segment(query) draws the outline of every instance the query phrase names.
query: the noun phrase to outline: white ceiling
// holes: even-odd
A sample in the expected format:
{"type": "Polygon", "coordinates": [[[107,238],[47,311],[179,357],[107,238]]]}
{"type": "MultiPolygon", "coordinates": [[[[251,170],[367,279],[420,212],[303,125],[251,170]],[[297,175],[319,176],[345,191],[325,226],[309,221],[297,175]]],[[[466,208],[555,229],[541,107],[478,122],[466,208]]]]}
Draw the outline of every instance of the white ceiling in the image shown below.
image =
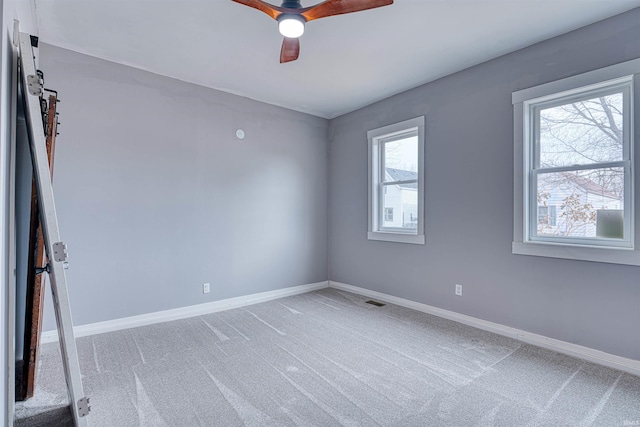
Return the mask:
{"type": "MultiPolygon", "coordinates": [[[[300,60],[286,64],[278,63],[282,39],[275,21],[257,10],[226,0],[33,0],[35,7],[41,41],[104,59],[326,118],[332,118],[441,77],[518,49],[640,6],[640,0],[396,0],[393,5],[367,11],[321,19],[309,23],[301,40],[300,60]]],[[[320,0],[302,0],[303,7],[315,4],[320,0]]]]}

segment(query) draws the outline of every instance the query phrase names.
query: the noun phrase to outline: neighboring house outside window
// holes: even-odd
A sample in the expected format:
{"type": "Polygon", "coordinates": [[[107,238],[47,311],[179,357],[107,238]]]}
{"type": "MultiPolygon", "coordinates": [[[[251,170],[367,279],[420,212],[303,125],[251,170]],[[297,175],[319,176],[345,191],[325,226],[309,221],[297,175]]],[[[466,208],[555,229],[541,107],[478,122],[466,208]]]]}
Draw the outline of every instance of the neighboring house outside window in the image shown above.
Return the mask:
{"type": "Polygon", "coordinates": [[[549,227],[556,227],[556,206],[553,205],[549,206],[538,206],[538,233],[544,232],[545,229],[549,227]]]}
{"type": "Polygon", "coordinates": [[[386,208],[385,206],[385,217],[384,222],[385,220],[385,225],[388,226],[393,223],[394,220],[393,213],[394,208],[386,208]]]}
{"type": "Polygon", "coordinates": [[[513,93],[515,154],[514,173],[514,231],[513,254],[532,255],[640,265],[639,238],[635,232],[638,216],[634,198],[634,151],[633,126],[634,85],[639,83],[637,71],[640,67],[639,59],[513,93]]]}
{"type": "Polygon", "coordinates": [[[368,131],[369,159],[369,220],[368,239],[379,240],[405,243],[424,244],[424,225],[422,220],[424,208],[424,116],[407,121],[368,131]]]}
{"type": "Polygon", "coordinates": [[[605,185],[601,185],[589,179],[578,177],[572,174],[561,174],[557,182],[552,180],[538,187],[538,213],[537,236],[563,236],[588,238],[597,237],[597,213],[601,210],[623,210],[624,208],[620,195],[612,191],[605,185]]]}
{"type": "Polygon", "coordinates": [[[401,184],[385,186],[385,218],[384,227],[389,228],[417,228],[417,172],[390,168],[385,168],[386,182],[401,182],[401,184]],[[398,214],[394,216],[394,209],[398,214]],[[387,217],[387,211],[391,213],[387,217]]]}

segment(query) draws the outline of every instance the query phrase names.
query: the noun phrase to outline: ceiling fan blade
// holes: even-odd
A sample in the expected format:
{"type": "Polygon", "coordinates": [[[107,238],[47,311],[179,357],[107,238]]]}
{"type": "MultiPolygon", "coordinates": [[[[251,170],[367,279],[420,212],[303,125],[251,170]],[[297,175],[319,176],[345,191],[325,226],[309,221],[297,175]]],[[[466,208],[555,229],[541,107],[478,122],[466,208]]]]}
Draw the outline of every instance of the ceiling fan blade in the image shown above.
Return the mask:
{"type": "Polygon", "coordinates": [[[289,38],[285,37],[283,41],[280,58],[280,63],[284,63],[294,61],[298,59],[300,50],[300,43],[298,38],[289,38]]]}
{"type": "Polygon", "coordinates": [[[300,14],[308,21],[322,18],[337,15],[361,11],[376,8],[393,4],[393,0],[327,0],[313,7],[305,8],[300,14]]]}
{"type": "Polygon", "coordinates": [[[279,15],[281,15],[283,11],[281,7],[275,6],[265,2],[261,0],[231,0],[237,3],[245,5],[256,9],[263,12],[268,15],[274,19],[277,19],[279,15]]]}

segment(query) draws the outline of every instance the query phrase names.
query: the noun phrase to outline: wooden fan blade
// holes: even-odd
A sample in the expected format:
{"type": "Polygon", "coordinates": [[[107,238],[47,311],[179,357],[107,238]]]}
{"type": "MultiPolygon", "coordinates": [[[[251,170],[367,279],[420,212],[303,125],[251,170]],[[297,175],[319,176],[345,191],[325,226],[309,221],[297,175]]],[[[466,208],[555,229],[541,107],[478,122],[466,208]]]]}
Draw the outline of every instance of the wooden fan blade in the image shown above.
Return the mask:
{"type": "Polygon", "coordinates": [[[283,9],[280,7],[272,5],[261,0],[231,0],[237,3],[245,5],[256,9],[263,12],[268,15],[274,19],[276,19],[283,13],[283,9]]]}
{"type": "Polygon", "coordinates": [[[312,7],[304,9],[300,14],[308,21],[331,16],[355,12],[376,8],[393,4],[393,0],[326,0],[324,2],[312,7]]]}
{"type": "Polygon", "coordinates": [[[294,61],[298,59],[300,50],[300,43],[298,38],[289,38],[285,37],[283,41],[280,58],[280,63],[284,63],[294,61]]]}

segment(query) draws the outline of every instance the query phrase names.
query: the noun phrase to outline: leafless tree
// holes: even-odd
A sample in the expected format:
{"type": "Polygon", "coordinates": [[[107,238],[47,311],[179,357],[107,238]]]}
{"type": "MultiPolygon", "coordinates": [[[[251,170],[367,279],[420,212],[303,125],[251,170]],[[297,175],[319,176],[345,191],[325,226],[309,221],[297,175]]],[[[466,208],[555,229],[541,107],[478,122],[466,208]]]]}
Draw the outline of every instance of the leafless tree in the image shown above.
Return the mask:
{"type": "MultiPolygon", "coordinates": [[[[623,159],[623,133],[622,94],[618,93],[581,101],[547,109],[540,111],[540,162],[543,167],[565,166],[617,161],[623,159]]],[[[624,187],[623,173],[620,169],[604,168],[589,171],[589,179],[595,182],[607,192],[616,194],[622,199],[624,187]]]]}
{"type": "MultiPolygon", "coordinates": [[[[623,159],[623,98],[621,93],[617,93],[540,110],[540,167],[560,167],[619,161],[623,159]]],[[[622,168],[612,168],[608,167],[571,171],[562,173],[550,180],[554,187],[573,188],[569,193],[564,193],[559,218],[563,222],[562,227],[555,228],[556,233],[562,228],[562,235],[569,236],[596,222],[596,211],[599,207],[582,200],[581,190],[577,187],[587,188],[590,193],[622,201],[624,196],[624,173],[622,168]]],[[[540,187],[538,197],[538,206],[547,206],[547,200],[551,197],[550,188],[540,187]]],[[[538,232],[548,233],[552,231],[548,225],[538,224],[538,232]]]]}

